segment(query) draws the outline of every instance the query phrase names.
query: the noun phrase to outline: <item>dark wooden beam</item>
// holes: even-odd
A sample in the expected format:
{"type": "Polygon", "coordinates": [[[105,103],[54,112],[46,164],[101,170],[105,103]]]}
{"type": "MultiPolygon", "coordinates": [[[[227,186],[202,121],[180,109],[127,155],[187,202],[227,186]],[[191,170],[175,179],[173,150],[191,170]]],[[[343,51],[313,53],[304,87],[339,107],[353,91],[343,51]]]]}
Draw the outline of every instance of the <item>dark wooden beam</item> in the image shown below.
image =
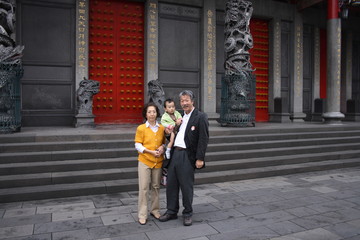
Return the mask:
{"type": "Polygon", "coordinates": [[[325,0],[299,0],[298,3],[297,7],[299,11],[303,10],[304,9],[319,3],[325,0]]]}

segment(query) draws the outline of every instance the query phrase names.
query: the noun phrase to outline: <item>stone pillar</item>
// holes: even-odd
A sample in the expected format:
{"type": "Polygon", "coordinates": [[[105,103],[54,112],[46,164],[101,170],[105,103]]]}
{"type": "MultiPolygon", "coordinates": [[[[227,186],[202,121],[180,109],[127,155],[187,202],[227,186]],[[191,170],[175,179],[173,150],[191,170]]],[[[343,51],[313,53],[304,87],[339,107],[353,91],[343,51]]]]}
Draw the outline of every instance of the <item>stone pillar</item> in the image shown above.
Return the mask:
{"type": "Polygon", "coordinates": [[[323,115],[326,123],[340,123],[344,116],[340,111],[340,91],[341,85],[340,81],[341,71],[341,20],[338,16],[339,8],[337,0],[328,0],[328,9],[327,32],[327,87],[326,92],[327,96],[325,108],[326,111],[323,115]]]}
{"type": "Polygon", "coordinates": [[[202,44],[203,48],[202,65],[201,92],[202,90],[201,99],[202,107],[203,111],[207,113],[210,121],[214,121],[219,118],[219,114],[216,111],[216,50],[216,4],[215,0],[204,0],[203,15],[203,31],[202,44]]]}
{"type": "Polygon", "coordinates": [[[89,1],[83,0],[77,0],[76,3],[77,4],[76,9],[76,42],[75,40],[76,46],[76,64],[75,68],[76,72],[76,80],[75,85],[79,87],[79,83],[85,78],[88,79],[88,55],[89,45],[88,41],[89,35],[89,1]]]}
{"type": "Polygon", "coordinates": [[[294,40],[293,44],[294,48],[293,75],[292,79],[293,81],[293,89],[292,98],[293,98],[291,102],[292,106],[291,108],[293,111],[291,118],[293,122],[303,122],[306,116],[303,112],[303,21],[301,13],[296,10],[295,9],[294,30],[294,40]]]}
{"type": "Polygon", "coordinates": [[[323,121],[322,115],[323,107],[323,102],[321,98],[320,100],[320,29],[315,27],[314,32],[314,46],[313,57],[314,61],[313,65],[314,71],[314,77],[312,89],[312,117],[311,121],[323,121]]]}
{"type": "Polygon", "coordinates": [[[268,97],[269,105],[269,122],[288,122],[290,121],[288,112],[287,114],[282,113],[281,100],[281,39],[281,22],[279,18],[275,18],[271,21],[270,26],[271,30],[270,31],[271,35],[270,36],[270,56],[272,56],[273,61],[269,62],[270,73],[269,78],[269,99],[268,97]]]}
{"type": "Polygon", "coordinates": [[[158,19],[158,0],[147,0],[145,4],[145,20],[146,24],[145,35],[146,42],[145,61],[145,74],[144,95],[144,99],[147,99],[148,87],[148,83],[152,80],[157,80],[158,78],[158,19]]]}
{"type": "MultiPolygon", "coordinates": [[[[75,71],[75,84],[76,88],[75,95],[75,103],[77,103],[77,93],[80,86],[80,82],[85,79],[88,79],[88,60],[89,44],[88,40],[89,36],[89,1],[85,0],[76,0],[76,29],[75,42],[76,46],[75,71]]],[[[76,106],[77,111],[74,121],[74,127],[94,127],[94,118],[95,116],[91,113],[82,113],[78,111],[79,106],[76,106]]]]}
{"type": "Polygon", "coordinates": [[[356,101],[352,99],[352,63],[353,53],[352,55],[353,47],[353,34],[351,31],[347,31],[345,35],[345,42],[343,50],[344,54],[342,58],[342,72],[341,77],[342,75],[341,90],[341,112],[345,113],[345,119],[343,120],[350,121],[360,121],[360,113],[356,111],[356,101]]]}
{"type": "Polygon", "coordinates": [[[347,31],[346,34],[345,43],[344,45],[345,49],[344,53],[343,69],[342,73],[343,77],[342,91],[343,95],[341,103],[341,111],[343,112],[347,112],[346,105],[347,101],[352,99],[352,61],[353,57],[352,53],[353,49],[353,34],[351,31],[347,31]]]}

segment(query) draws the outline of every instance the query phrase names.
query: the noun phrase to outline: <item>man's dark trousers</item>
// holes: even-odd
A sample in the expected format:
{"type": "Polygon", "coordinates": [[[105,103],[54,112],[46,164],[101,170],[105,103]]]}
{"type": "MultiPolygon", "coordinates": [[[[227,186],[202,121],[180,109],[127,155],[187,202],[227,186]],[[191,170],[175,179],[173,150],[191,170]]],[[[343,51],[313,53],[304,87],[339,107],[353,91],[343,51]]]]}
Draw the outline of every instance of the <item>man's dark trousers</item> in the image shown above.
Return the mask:
{"type": "Polygon", "coordinates": [[[182,192],[183,200],[182,198],[184,208],[183,212],[183,216],[192,216],[193,189],[194,181],[194,169],[188,157],[187,153],[185,149],[181,150],[177,150],[175,149],[171,158],[168,168],[168,174],[166,190],[167,200],[167,214],[177,214],[179,210],[179,188],[182,192]]]}

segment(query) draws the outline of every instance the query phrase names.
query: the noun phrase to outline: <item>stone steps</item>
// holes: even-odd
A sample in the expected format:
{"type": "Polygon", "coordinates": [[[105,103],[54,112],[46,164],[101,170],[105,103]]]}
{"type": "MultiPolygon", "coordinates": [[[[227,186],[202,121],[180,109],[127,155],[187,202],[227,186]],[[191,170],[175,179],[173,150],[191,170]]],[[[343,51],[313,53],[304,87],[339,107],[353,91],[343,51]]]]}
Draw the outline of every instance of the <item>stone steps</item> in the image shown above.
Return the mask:
{"type": "MultiPolygon", "coordinates": [[[[137,178],[137,162],[132,159],[132,167],[112,168],[90,168],[86,170],[59,171],[49,170],[37,173],[34,172],[27,174],[6,175],[0,176],[0,188],[30,186],[56,184],[61,184],[81,182],[104,181],[122,179],[128,179],[137,178]]],[[[239,169],[258,168],[272,166],[281,166],[304,163],[337,160],[344,160],[353,159],[360,155],[360,150],[346,151],[324,152],[313,154],[306,154],[288,155],[272,157],[252,158],[212,161],[206,163],[206,168],[199,172],[212,172],[227,171],[235,169],[239,169]]],[[[67,168],[70,164],[66,164],[67,168]]]]}
{"type": "MultiPolygon", "coordinates": [[[[137,190],[137,154],[133,144],[134,133],[84,134],[63,134],[58,136],[50,135],[34,136],[24,135],[23,139],[16,135],[8,135],[0,139],[0,202],[4,202],[109,193],[123,191],[137,190]]],[[[319,125],[310,127],[304,126],[300,127],[259,129],[253,128],[210,128],[210,138],[206,160],[206,168],[196,172],[196,184],[237,180],[323,170],[360,166],[360,126],[333,126],[319,125]]]]}
{"type": "MultiPolygon", "coordinates": [[[[127,179],[104,181],[67,184],[56,184],[28,187],[24,187],[0,189],[0,196],[1,202],[7,202],[31,200],[39,199],[54,198],[99,194],[111,193],[127,191],[134,191],[138,189],[137,180],[136,178],[127,179]]],[[[196,184],[223,182],[248,179],[274,176],[278,176],[298,173],[307,172],[321,171],[339,168],[346,168],[360,166],[360,162],[359,159],[342,159],[340,160],[336,160],[317,162],[312,162],[297,164],[264,167],[260,168],[237,169],[225,171],[205,172],[200,172],[196,174],[196,184]]]]}

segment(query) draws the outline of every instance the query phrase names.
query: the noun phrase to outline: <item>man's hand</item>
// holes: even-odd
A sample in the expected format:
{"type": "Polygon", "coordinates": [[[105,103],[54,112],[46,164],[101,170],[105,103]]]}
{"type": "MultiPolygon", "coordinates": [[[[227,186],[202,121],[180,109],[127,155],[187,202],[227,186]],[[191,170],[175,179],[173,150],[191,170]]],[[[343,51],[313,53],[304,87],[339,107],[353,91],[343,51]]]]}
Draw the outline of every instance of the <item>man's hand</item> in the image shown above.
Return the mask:
{"type": "Polygon", "coordinates": [[[195,162],[196,168],[202,168],[204,165],[204,161],[202,160],[196,160],[196,164],[195,162]]]}

